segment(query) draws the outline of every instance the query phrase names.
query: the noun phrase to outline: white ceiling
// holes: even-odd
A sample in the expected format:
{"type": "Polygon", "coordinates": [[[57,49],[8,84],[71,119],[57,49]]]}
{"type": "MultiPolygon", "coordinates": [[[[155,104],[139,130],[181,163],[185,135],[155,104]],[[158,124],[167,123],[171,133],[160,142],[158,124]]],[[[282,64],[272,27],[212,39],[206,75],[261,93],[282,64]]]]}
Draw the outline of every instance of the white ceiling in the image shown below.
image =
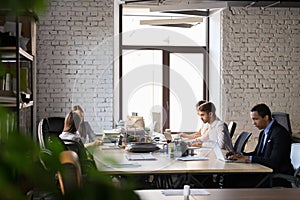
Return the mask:
{"type": "Polygon", "coordinates": [[[268,7],[300,7],[300,2],[298,1],[291,1],[287,0],[281,1],[234,1],[214,0],[123,0],[126,4],[131,5],[139,5],[160,6],[180,6],[178,7],[185,5],[196,5],[200,6],[201,4],[206,5],[210,5],[222,3],[227,3],[228,7],[263,7],[261,8],[268,7]]]}

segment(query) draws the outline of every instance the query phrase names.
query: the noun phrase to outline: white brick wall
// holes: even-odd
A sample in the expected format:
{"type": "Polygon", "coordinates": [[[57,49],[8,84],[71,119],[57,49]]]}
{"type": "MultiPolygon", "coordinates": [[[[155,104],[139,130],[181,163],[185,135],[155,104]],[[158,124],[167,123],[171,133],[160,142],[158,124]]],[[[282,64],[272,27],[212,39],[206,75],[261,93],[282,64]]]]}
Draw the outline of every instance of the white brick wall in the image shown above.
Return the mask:
{"type": "MultiPolygon", "coordinates": [[[[113,64],[113,45],[112,41],[113,33],[113,0],[52,0],[49,4],[47,12],[40,16],[37,29],[37,120],[50,116],[64,116],[68,112],[72,105],[78,104],[82,105],[86,112],[86,119],[90,121],[95,131],[111,128],[113,117],[113,64]]],[[[299,91],[300,75],[300,32],[299,28],[300,12],[298,8],[293,9],[283,8],[270,8],[263,10],[259,8],[233,8],[224,10],[222,17],[222,86],[223,106],[222,117],[225,121],[234,120],[238,122],[237,133],[245,130],[254,132],[249,145],[251,149],[255,143],[258,131],[251,124],[249,113],[250,108],[257,103],[264,102],[274,111],[281,111],[290,113],[292,126],[294,132],[300,131],[300,96],[299,91]]]]}
{"type": "Polygon", "coordinates": [[[112,38],[113,36],[113,1],[109,0],[51,0],[48,5],[47,11],[40,16],[37,28],[37,120],[50,116],[65,116],[72,106],[79,103],[85,110],[85,118],[89,121],[96,132],[98,132],[102,129],[108,129],[112,127],[113,119],[112,113],[113,81],[113,48],[112,38]]]}
{"type": "Polygon", "coordinates": [[[257,103],[265,103],[270,106],[271,111],[277,111],[286,112],[290,114],[292,128],[294,132],[300,132],[300,92],[299,88],[300,84],[300,8],[268,8],[264,10],[257,8],[232,8],[224,10],[222,17],[222,86],[223,101],[225,105],[223,112],[225,121],[234,120],[238,123],[236,135],[244,130],[253,132],[248,150],[253,148],[256,142],[259,131],[252,125],[249,114],[250,109],[257,103]]]}

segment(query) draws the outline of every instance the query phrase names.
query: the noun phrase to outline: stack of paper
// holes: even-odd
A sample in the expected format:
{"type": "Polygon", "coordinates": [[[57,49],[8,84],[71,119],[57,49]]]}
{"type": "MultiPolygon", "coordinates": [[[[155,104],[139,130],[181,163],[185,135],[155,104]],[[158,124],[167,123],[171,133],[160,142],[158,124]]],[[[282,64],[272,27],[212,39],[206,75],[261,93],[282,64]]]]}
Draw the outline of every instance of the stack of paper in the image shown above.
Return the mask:
{"type": "MultiPolygon", "coordinates": [[[[183,196],[183,189],[169,189],[167,190],[163,190],[162,193],[163,194],[166,196],[183,196]]],[[[210,194],[207,190],[203,189],[190,189],[190,195],[208,195],[210,194]]]]}

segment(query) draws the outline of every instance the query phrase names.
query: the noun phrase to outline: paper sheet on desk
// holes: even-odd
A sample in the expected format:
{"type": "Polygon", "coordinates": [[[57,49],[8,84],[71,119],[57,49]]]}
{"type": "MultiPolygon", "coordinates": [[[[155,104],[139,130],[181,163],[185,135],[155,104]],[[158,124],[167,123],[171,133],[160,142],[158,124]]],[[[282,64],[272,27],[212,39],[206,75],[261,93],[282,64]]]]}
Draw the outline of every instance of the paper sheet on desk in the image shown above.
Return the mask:
{"type": "MultiPolygon", "coordinates": [[[[183,189],[169,189],[167,190],[163,190],[162,193],[163,195],[168,196],[183,196],[183,189]]],[[[190,191],[190,195],[208,195],[210,194],[207,190],[203,189],[191,189],[190,191]]]]}
{"type": "Polygon", "coordinates": [[[120,149],[120,147],[116,145],[105,145],[100,147],[102,148],[100,149],[105,150],[118,149],[120,149]]]}
{"type": "Polygon", "coordinates": [[[151,153],[149,154],[133,154],[124,156],[129,160],[131,161],[134,160],[156,160],[156,156],[155,158],[151,153]]]}
{"type": "Polygon", "coordinates": [[[118,163],[114,164],[106,164],[106,167],[113,168],[136,168],[141,167],[141,165],[137,163],[118,163]]]}
{"type": "Polygon", "coordinates": [[[195,161],[204,160],[208,160],[208,157],[202,156],[189,156],[185,157],[181,157],[177,158],[177,160],[186,161],[195,161]]]}

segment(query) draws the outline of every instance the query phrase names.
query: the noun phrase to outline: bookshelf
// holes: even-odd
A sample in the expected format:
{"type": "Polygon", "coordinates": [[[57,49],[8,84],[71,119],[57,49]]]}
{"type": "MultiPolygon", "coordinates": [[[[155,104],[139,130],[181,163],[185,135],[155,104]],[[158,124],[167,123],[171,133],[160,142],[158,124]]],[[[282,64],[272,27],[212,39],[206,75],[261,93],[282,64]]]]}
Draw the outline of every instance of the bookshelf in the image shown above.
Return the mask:
{"type": "Polygon", "coordinates": [[[27,134],[33,137],[36,132],[36,128],[34,124],[36,120],[36,107],[35,103],[36,89],[35,77],[36,71],[35,57],[36,53],[35,51],[36,45],[36,20],[33,16],[27,15],[17,16],[12,14],[7,11],[6,12],[0,11],[0,89],[0,105],[8,111],[9,118],[4,116],[0,123],[1,130],[9,133],[17,130],[21,133],[27,134]]]}

